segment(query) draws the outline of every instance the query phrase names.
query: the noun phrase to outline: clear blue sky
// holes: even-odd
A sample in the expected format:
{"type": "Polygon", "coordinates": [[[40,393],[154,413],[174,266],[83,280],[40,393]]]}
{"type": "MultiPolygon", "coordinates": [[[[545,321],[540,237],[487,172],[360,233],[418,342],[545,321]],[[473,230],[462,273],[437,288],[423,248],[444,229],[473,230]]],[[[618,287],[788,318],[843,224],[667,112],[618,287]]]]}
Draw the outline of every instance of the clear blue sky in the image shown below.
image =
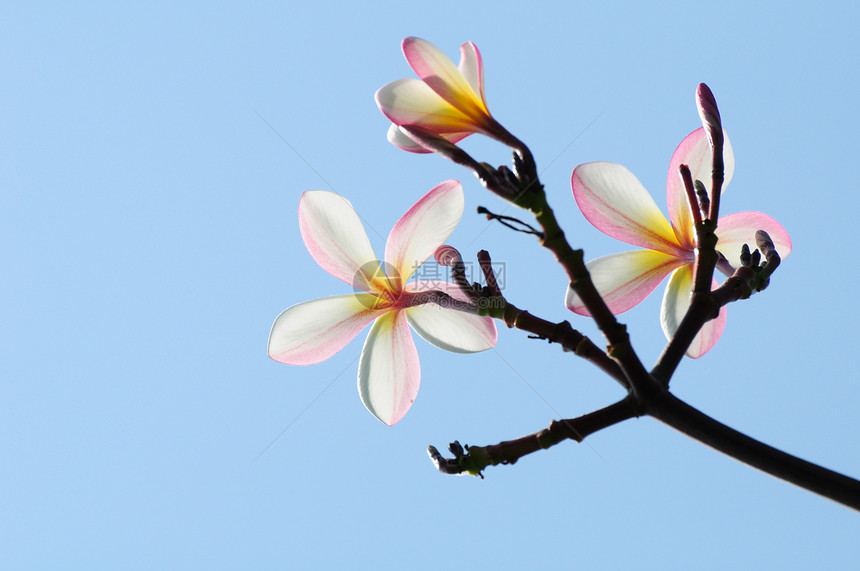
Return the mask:
{"type": "MultiPolygon", "coordinates": [[[[273,318],[288,305],[349,289],[319,268],[304,249],[297,226],[297,200],[304,189],[332,189],[348,197],[368,223],[377,254],[393,222],[422,194],[448,177],[464,181],[467,214],[449,241],[469,256],[482,247],[507,266],[506,293],[518,306],[593,333],[592,325],[563,308],[564,274],[532,241],[472,215],[477,205],[505,208],[467,173],[437,157],[405,154],[385,141],[386,122],[372,100],[377,87],[411,73],[398,47],[404,35],[424,36],[456,59],[460,43],[473,40],[484,54],[488,103],[495,116],[533,149],[554,207],[571,240],[592,257],[628,248],[593,229],[576,209],[568,182],[573,165],[592,160],[618,161],[634,171],[665,211],[665,172],[674,146],[697,125],[694,88],[704,80],[716,94],[738,163],[722,211],[761,210],[778,219],[791,234],[795,249],[764,294],[731,306],[724,338],[704,359],[684,362],[672,384],[679,396],[731,426],[827,467],[860,477],[860,433],[855,245],[858,198],[855,179],[860,121],[856,6],[852,3],[633,3],[402,2],[345,4],[322,1],[247,4],[151,2],[135,7],[85,3],[15,3],[4,7],[0,142],[0,320],[0,566],[6,569],[437,569],[445,567],[614,569],[841,568],[857,563],[858,514],[726,458],[650,419],[639,419],[487,472],[485,481],[436,474],[425,453],[427,444],[492,443],[544,428],[553,418],[578,416],[621,398],[620,388],[590,365],[519,332],[502,330],[496,350],[468,357],[446,353],[418,340],[423,383],[414,407],[395,428],[385,427],[361,406],[354,383],[362,337],[322,365],[292,368],[267,359],[266,341],[273,318]]],[[[658,293],[624,316],[643,361],[653,364],[662,346],[658,293]]],[[[506,163],[508,151],[490,142],[467,140],[465,146],[483,161],[506,163]]]]}

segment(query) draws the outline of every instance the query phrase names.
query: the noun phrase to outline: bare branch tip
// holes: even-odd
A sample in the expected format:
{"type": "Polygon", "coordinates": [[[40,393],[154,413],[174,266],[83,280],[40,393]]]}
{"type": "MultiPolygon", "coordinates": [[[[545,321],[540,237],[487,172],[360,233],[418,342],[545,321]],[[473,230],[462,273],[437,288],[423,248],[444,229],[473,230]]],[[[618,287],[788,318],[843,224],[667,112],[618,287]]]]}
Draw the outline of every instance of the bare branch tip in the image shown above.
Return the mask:
{"type": "Polygon", "coordinates": [[[480,470],[474,471],[467,467],[469,460],[468,454],[457,440],[449,444],[449,449],[455,458],[445,458],[434,446],[429,445],[427,451],[430,458],[437,470],[444,474],[451,475],[475,475],[482,479],[484,478],[480,470]]]}

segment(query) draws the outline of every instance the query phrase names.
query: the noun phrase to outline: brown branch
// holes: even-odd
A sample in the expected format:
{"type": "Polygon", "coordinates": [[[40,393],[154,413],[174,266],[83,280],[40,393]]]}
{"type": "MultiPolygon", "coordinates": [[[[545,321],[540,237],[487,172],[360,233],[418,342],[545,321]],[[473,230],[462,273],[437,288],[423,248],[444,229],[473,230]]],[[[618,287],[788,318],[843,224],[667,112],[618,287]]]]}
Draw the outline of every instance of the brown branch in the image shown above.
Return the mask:
{"type": "Polygon", "coordinates": [[[702,208],[698,196],[694,187],[694,183],[690,169],[686,164],[679,165],[679,174],[684,185],[688,203],[694,223],[696,226],[702,222],[702,208]]]}
{"type": "Polygon", "coordinates": [[[520,438],[487,446],[462,446],[457,440],[448,446],[454,458],[444,458],[434,446],[428,446],[428,453],[439,471],[443,473],[456,475],[467,474],[483,477],[482,472],[486,467],[502,464],[512,464],[524,456],[537,451],[548,448],[568,439],[580,442],[589,435],[608,427],[638,415],[635,402],[630,396],[623,400],[599,410],[574,419],[567,419],[552,422],[548,428],[520,438]]]}
{"type": "Polygon", "coordinates": [[[608,355],[619,364],[627,379],[627,386],[635,393],[647,393],[653,388],[648,374],[632,347],[625,325],[618,322],[595,287],[585,266],[583,250],[571,248],[552,211],[547,202],[545,193],[542,191],[533,195],[530,209],[543,231],[543,238],[540,242],[542,246],[551,251],[567,273],[570,285],[581,299],[589,313],[608,342],[608,355]]]}
{"type": "Polygon", "coordinates": [[[718,222],[720,202],[725,169],[723,152],[724,148],[724,137],[720,114],[713,93],[705,84],[700,84],[697,89],[697,107],[712,150],[712,162],[709,212],[706,219],[695,225],[697,238],[697,254],[693,274],[693,291],[699,293],[710,292],[714,269],[719,259],[716,251],[717,238],[715,232],[718,222]]]}
{"type": "Polygon", "coordinates": [[[627,379],[619,365],[587,337],[573,328],[568,321],[553,323],[535,316],[527,311],[518,309],[508,302],[505,313],[505,321],[508,327],[515,328],[531,333],[551,343],[558,343],[565,352],[572,352],[595,365],[626,388],[629,388],[627,379]]]}
{"type": "MultiPolygon", "coordinates": [[[[716,233],[720,199],[724,175],[724,165],[723,150],[724,138],[720,115],[714,96],[706,84],[699,84],[696,96],[698,110],[711,147],[712,155],[712,182],[708,217],[695,223],[696,241],[696,256],[693,268],[693,289],[689,307],[677,330],[664,349],[651,374],[663,387],[668,387],[670,379],[687,350],[704,323],[718,316],[721,305],[711,292],[714,270],[721,261],[721,255],[716,251],[717,239],[716,233]]],[[[705,199],[694,199],[688,184],[689,174],[684,180],[691,211],[695,211],[705,204],[705,199]]],[[[682,178],[685,172],[681,169],[682,178]]]]}
{"type": "Polygon", "coordinates": [[[719,422],[687,404],[666,391],[650,402],[647,414],[692,438],[709,446],[735,459],[783,480],[833,500],[856,510],[860,510],[860,482],[854,479],[793,456],[754,439],[719,422]]]}

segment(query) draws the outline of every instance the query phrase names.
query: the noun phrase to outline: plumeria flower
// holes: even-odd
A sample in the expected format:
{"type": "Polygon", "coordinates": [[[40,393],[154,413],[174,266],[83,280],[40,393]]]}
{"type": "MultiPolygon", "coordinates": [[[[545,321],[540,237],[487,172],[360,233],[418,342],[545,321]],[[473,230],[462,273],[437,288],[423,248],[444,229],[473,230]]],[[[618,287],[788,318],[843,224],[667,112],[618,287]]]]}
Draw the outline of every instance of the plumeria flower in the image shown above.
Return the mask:
{"type": "Polygon", "coordinates": [[[356,293],[321,298],[292,306],[279,315],[273,324],[269,339],[268,354],[273,360],[294,365],[308,365],[326,360],[341,349],[369,324],[373,323],[362,350],[358,373],[358,386],[361,399],[370,412],[386,424],[393,425],[405,415],[415,398],[419,387],[420,371],[418,356],[408,325],[427,341],[446,350],[461,353],[484,351],[495,345],[497,334],[493,319],[433,304],[439,291],[466,302],[467,296],[454,284],[437,281],[408,281],[416,269],[447,239],[461,218],[464,207],[463,187],[456,181],[450,180],[436,186],[408,210],[393,227],[386,244],[384,261],[381,265],[374,253],[360,219],[347,199],[328,191],[309,191],[302,194],[299,206],[299,223],[303,240],[312,257],[327,272],[353,286],[356,293]]]}
{"type": "MultiPolygon", "coordinates": [[[[689,306],[692,289],[692,274],[695,257],[695,230],[683,183],[679,175],[679,165],[689,165],[693,179],[709,183],[712,157],[705,130],[700,128],[685,138],[676,150],[670,162],[667,183],[667,196],[670,220],[667,221],[639,180],[623,166],[606,162],[587,163],[576,167],[572,175],[572,189],[577,204],[588,221],[607,235],[646,249],[620,253],[595,259],[587,264],[592,280],[613,313],[619,314],[640,303],[667,275],[671,274],[664,294],[661,311],[661,325],[668,339],[673,336],[689,306]]],[[[785,229],[771,217],[757,212],[742,212],[719,218],[716,231],[718,239],[717,248],[735,269],[740,266],[740,254],[743,244],[755,244],[755,232],[762,229],[770,235],[781,257],[785,258],[791,250],[791,241],[785,229]]],[[[706,323],[687,351],[687,356],[699,358],[714,346],[725,327],[727,309],[723,306],[717,318],[706,323]]],[[[724,190],[732,177],[735,159],[727,137],[724,149],[725,175],[724,190]]],[[[566,297],[567,307],[580,315],[589,315],[581,300],[569,286],[566,297]]]]}
{"type": "Polygon", "coordinates": [[[407,61],[420,79],[408,78],[397,80],[379,88],[374,97],[381,112],[393,122],[388,133],[388,141],[405,150],[418,153],[432,152],[415,142],[401,130],[400,126],[419,129],[426,134],[440,137],[454,144],[473,133],[481,133],[505,142],[511,140],[511,135],[489,114],[484,93],[482,59],[476,46],[469,41],[461,46],[461,57],[459,66],[455,66],[446,55],[430,42],[416,37],[408,37],[402,41],[402,48],[407,61]]]}

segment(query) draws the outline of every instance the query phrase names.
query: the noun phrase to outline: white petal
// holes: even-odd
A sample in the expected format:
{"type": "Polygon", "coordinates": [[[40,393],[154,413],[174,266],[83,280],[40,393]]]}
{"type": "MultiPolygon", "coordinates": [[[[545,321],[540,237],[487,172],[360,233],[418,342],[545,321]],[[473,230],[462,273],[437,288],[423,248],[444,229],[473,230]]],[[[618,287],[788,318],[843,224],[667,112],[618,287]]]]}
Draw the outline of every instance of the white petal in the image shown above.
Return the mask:
{"type": "Polygon", "coordinates": [[[477,95],[479,96],[486,107],[486,101],[484,92],[483,71],[482,59],[479,51],[476,45],[471,42],[466,42],[461,47],[461,57],[458,68],[464,78],[469,84],[477,95]]]}
{"type": "Polygon", "coordinates": [[[460,71],[445,54],[434,45],[422,39],[413,37],[404,39],[402,46],[404,54],[409,64],[420,78],[446,101],[466,115],[477,121],[481,121],[489,116],[482,98],[460,71]]]}
{"type": "Polygon", "coordinates": [[[361,399],[368,410],[385,424],[392,425],[399,421],[409,409],[417,394],[420,381],[420,367],[416,349],[404,315],[399,311],[392,311],[378,318],[368,334],[361,356],[358,374],[358,387],[361,399]]]}
{"type": "MultiPolygon", "coordinates": [[[[349,201],[344,197],[329,191],[305,191],[301,196],[299,208],[299,222],[301,234],[307,249],[318,264],[332,275],[351,285],[356,284],[361,272],[371,275],[378,274],[378,263],[362,223],[349,201]]],[[[368,279],[359,279],[360,283],[368,279]]]]}
{"type": "MultiPolygon", "coordinates": [[[[667,339],[671,339],[677,330],[689,307],[692,290],[692,266],[688,264],[677,269],[671,276],[666,288],[661,309],[661,325],[667,339]]],[[[701,357],[715,345],[725,328],[727,313],[724,305],[720,311],[718,317],[705,323],[699,332],[694,338],[686,353],[691,358],[701,357]]],[[[712,288],[717,286],[713,281],[712,288]]]]}
{"type": "MultiPolygon", "coordinates": [[[[405,310],[408,322],[419,335],[431,344],[448,351],[459,353],[470,353],[483,351],[495,346],[497,339],[497,331],[493,319],[454,309],[444,308],[434,302],[411,307],[405,310]]],[[[406,287],[410,291],[442,291],[462,301],[466,301],[466,297],[454,283],[424,281],[411,283],[406,287]]]]}
{"type": "MultiPolygon", "coordinates": [[[[407,134],[402,131],[398,125],[392,124],[389,128],[387,135],[389,142],[402,149],[410,152],[419,153],[428,153],[432,152],[417,142],[410,138],[407,134]]],[[[443,132],[435,129],[432,134],[449,142],[456,143],[473,133],[471,132],[443,132]]]]}
{"type": "Polygon", "coordinates": [[[634,175],[622,165],[606,162],[593,162],[579,165],[573,171],[571,181],[574,197],[585,218],[597,228],[608,235],[628,243],[646,248],[680,256],[682,252],[675,238],[674,232],[648,192],[634,175]]]}
{"type": "Polygon", "coordinates": [[[413,78],[405,78],[391,82],[378,90],[375,95],[375,100],[381,112],[395,124],[419,126],[436,133],[453,132],[475,132],[479,124],[446,101],[423,82],[413,78]]]}
{"type": "Polygon", "coordinates": [[[724,254],[731,264],[736,268],[740,266],[740,253],[743,245],[747,244],[752,252],[756,249],[755,233],[759,230],[765,231],[770,236],[779,255],[783,260],[791,252],[792,244],[789,235],[779,223],[768,215],[757,212],[740,212],[723,217],[719,219],[716,231],[718,238],[717,249],[724,254]]]}
{"type": "MultiPolygon", "coordinates": [[[[686,192],[678,170],[681,164],[685,164],[690,168],[693,181],[700,179],[710,194],[711,189],[712,153],[704,128],[699,128],[688,135],[678,146],[672,156],[667,177],[667,198],[670,220],[680,243],[685,246],[693,244],[692,218],[686,192]]],[[[724,172],[723,193],[732,179],[735,165],[733,150],[727,134],[724,130],[724,148],[723,152],[724,172]]]]}
{"type": "MultiPolygon", "coordinates": [[[[595,286],[612,313],[617,315],[628,310],[644,300],[671,271],[686,262],[674,256],[650,250],[634,250],[606,256],[590,261],[586,265],[595,286]]],[[[570,310],[581,315],[590,315],[582,301],[572,288],[568,286],[565,303],[570,310]]]]}
{"type": "Polygon", "coordinates": [[[340,350],[361,331],[364,327],[385,309],[374,309],[374,304],[379,303],[379,298],[370,294],[350,294],[323,298],[297,304],[287,309],[276,318],[270,333],[268,347],[268,355],[274,360],[284,363],[296,365],[307,365],[324,361],[340,350]]]}
{"type": "Polygon", "coordinates": [[[418,153],[428,153],[432,152],[414,141],[400,130],[399,126],[395,124],[391,124],[387,133],[387,137],[388,141],[401,149],[411,152],[418,153]]]}
{"type": "Polygon", "coordinates": [[[449,180],[441,183],[432,189],[420,199],[400,218],[391,231],[386,243],[385,262],[392,265],[397,271],[403,283],[445,242],[461,219],[464,207],[464,198],[461,184],[454,180],[449,180]]]}

